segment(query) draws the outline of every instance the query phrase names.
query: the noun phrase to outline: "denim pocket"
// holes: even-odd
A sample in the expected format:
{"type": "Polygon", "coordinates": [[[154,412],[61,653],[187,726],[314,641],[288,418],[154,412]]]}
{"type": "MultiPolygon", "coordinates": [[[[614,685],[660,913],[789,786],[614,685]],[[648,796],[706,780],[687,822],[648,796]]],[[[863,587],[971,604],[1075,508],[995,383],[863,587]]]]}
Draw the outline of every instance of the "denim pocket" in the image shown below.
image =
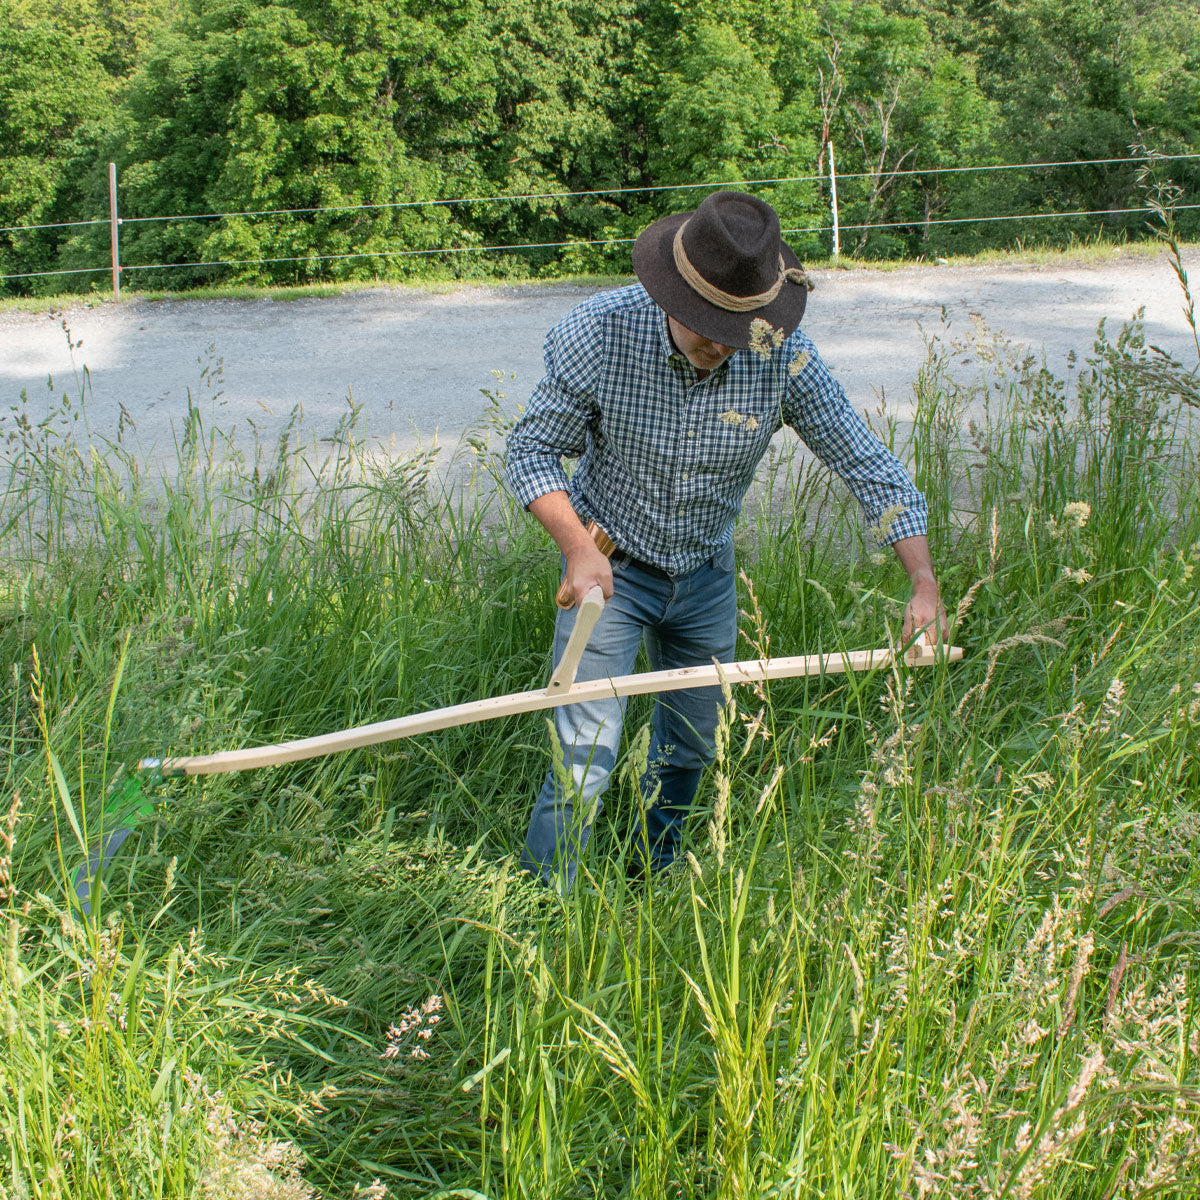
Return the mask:
{"type": "Polygon", "coordinates": [[[715,552],[710,561],[713,568],[723,573],[732,573],[735,567],[735,551],[732,536],[715,552]]]}

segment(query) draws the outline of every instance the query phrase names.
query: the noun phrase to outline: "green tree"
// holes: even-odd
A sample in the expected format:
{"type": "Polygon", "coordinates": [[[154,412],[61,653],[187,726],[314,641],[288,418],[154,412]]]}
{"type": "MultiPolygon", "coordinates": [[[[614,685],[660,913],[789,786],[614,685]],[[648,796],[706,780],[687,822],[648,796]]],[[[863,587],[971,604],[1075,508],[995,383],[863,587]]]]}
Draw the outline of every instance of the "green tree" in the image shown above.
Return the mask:
{"type": "MultiPolygon", "coordinates": [[[[753,185],[798,232],[827,224],[826,145],[837,148],[843,223],[895,226],[859,236],[859,250],[875,254],[974,248],[1032,232],[1029,225],[938,225],[938,218],[1087,208],[1111,211],[1113,227],[1136,228],[1142,220],[1115,211],[1138,204],[1134,167],[1117,163],[991,175],[948,170],[988,162],[1123,157],[1134,140],[1164,151],[1190,151],[1200,137],[1200,26],[1194,0],[731,0],[131,0],[0,0],[0,222],[29,225],[94,218],[106,212],[106,161],[120,166],[126,263],[236,262],[239,278],[289,280],[422,271],[430,261],[464,274],[628,267],[628,240],[651,219],[696,202],[693,185],[715,180],[799,178],[801,182],[753,185]],[[422,255],[443,246],[580,242],[566,253],[548,247],[517,254],[422,255]],[[301,211],[171,222],[160,216],[266,210],[301,211]]],[[[107,229],[101,226],[0,235],[0,256],[7,272],[95,265],[106,260],[107,229]]],[[[131,273],[131,282],[184,284],[228,276],[203,267],[162,275],[131,273]]],[[[1169,171],[1189,192],[1200,179],[1200,166],[1174,162],[1169,171]]],[[[797,232],[791,239],[807,253],[825,240],[797,232]]],[[[1071,234],[1068,221],[1043,225],[1047,237],[1071,234]]],[[[1096,228],[1084,217],[1073,232],[1096,228]]]]}
{"type": "Polygon", "coordinates": [[[651,171],[658,182],[694,182],[705,179],[735,179],[758,171],[777,128],[781,97],[768,68],[728,25],[702,22],[683,35],[671,70],[662,76],[656,97],[660,138],[650,157],[651,171]]]}
{"type": "MultiPolygon", "coordinates": [[[[997,148],[1010,161],[1067,161],[1125,157],[1136,140],[1167,150],[1194,148],[1200,135],[1200,11],[1191,0],[977,0],[966,4],[945,4],[943,19],[948,38],[978,58],[980,87],[998,106],[997,148]]],[[[1088,167],[1065,167],[1010,176],[1006,182],[1007,203],[1029,211],[1112,210],[1138,206],[1135,166],[1097,162],[1088,167]]],[[[1142,217],[1113,214],[1113,227],[1138,228],[1142,217]]],[[[1082,219],[1073,229],[1082,235],[1095,228],[1094,220],[1082,219]]],[[[1182,168],[1180,175],[1196,180],[1195,168],[1182,168]]],[[[1054,223],[1060,236],[1068,222],[1054,223]]]]}
{"type": "Polygon", "coordinates": [[[394,128],[395,78],[388,68],[395,47],[421,47],[426,26],[395,3],[319,0],[192,0],[184,19],[134,80],[126,100],[128,143],[121,153],[126,210],[133,216],[291,209],[328,211],[127,226],[130,258],[150,262],[234,260],[239,278],[301,279],[326,274],[337,278],[373,274],[381,268],[380,258],[338,256],[430,248],[448,221],[444,209],[361,208],[437,195],[439,172],[411,156],[394,128]]]}
{"type": "MultiPolygon", "coordinates": [[[[0,226],[53,224],[97,215],[80,209],[80,189],[96,158],[96,142],[112,116],[111,81],[94,55],[67,29],[43,18],[27,23],[8,6],[0,7],[0,226]]],[[[17,274],[54,269],[63,230],[0,233],[0,274],[17,274]]],[[[36,282],[11,281],[9,292],[37,290],[36,282]]]]}
{"type": "MultiPolygon", "coordinates": [[[[562,208],[553,202],[412,205],[415,199],[452,200],[476,194],[570,190],[601,185],[619,139],[606,109],[627,0],[603,0],[600,8],[611,20],[590,31],[597,6],[535,0],[452,3],[447,0],[349,0],[190,0],[181,24],[134,80],[124,106],[130,132],[123,158],[127,203],[143,215],[346,206],[341,212],[223,218],[215,222],[135,227],[129,246],[145,261],[301,259],[297,262],[239,266],[242,277],[296,278],[325,272],[339,277],[370,274],[380,267],[379,259],[323,257],[499,241],[562,241],[565,230],[595,224],[596,202],[562,208]]],[[[396,257],[389,269],[420,269],[418,260],[396,257]]],[[[456,268],[470,273],[476,258],[452,259],[456,268]]]]}
{"type": "MultiPolygon", "coordinates": [[[[997,124],[996,105],[985,97],[978,86],[973,59],[934,48],[927,72],[920,72],[905,118],[911,127],[914,146],[913,167],[927,173],[911,176],[903,189],[905,199],[895,207],[897,211],[919,212],[923,248],[964,248],[962,231],[951,226],[936,234],[933,220],[943,215],[959,219],[988,212],[993,193],[989,177],[971,172],[938,173],[939,168],[978,167],[997,160],[992,141],[997,124]]],[[[967,238],[978,239],[978,232],[971,232],[967,238]]]]}
{"type": "Polygon", "coordinates": [[[877,4],[850,4],[840,0],[822,8],[821,106],[823,125],[840,149],[840,172],[847,176],[843,212],[846,225],[891,225],[886,231],[858,230],[857,247],[885,254],[913,242],[917,228],[928,243],[935,215],[954,207],[956,215],[970,209],[969,199],[978,186],[970,177],[930,174],[935,169],[986,162],[995,121],[994,106],[982,95],[971,56],[953,53],[935,44],[927,18],[888,10],[877,4]]]}
{"type": "Polygon", "coordinates": [[[176,12],[177,0],[123,0],[119,4],[104,0],[7,0],[14,20],[25,26],[46,23],[67,34],[115,80],[127,78],[171,22],[176,12]]]}
{"type": "MultiPolygon", "coordinates": [[[[672,0],[639,4],[638,23],[643,35],[633,48],[624,87],[637,101],[621,124],[640,139],[641,182],[653,185],[812,175],[816,151],[813,65],[816,12],[810,0],[786,0],[767,6],[752,0],[696,0],[687,4],[672,0]]],[[[804,183],[756,187],[755,191],[778,207],[786,228],[816,225],[820,190],[811,178],[804,183]]],[[[629,207],[634,230],[664,211],[693,206],[703,192],[659,193],[629,207]]]]}
{"type": "MultiPolygon", "coordinates": [[[[474,114],[474,162],[481,186],[496,194],[592,191],[629,185],[638,169],[622,123],[622,80],[633,47],[636,27],[632,0],[553,0],[492,0],[481,24],[485,38],[490,104],[477,105],[474,114]]],[[[624,208],[618,195],[608,194],[557,199],[536,199],[476,207],[470,216],[481,237],[500,243],[547,242],[621,235],[624,208]]],[[[578,266],[628,266],[626,247],[611,255],[602,249],[575,255],[578,266]]],[[[516,263],[553,268],[561,256],[555,251],[533,252],[516,263]]]]}

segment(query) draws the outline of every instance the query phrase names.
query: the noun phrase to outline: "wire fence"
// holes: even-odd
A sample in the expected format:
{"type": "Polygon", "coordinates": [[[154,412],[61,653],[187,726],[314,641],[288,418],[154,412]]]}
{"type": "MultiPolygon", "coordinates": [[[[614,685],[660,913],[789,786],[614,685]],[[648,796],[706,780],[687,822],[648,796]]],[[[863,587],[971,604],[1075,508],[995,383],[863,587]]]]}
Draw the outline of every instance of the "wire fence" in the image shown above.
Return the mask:
{"type": "MultiPolygon", "coordinates": [[[[367,259],[426,257],[441,254],[471,254],[621,245],[635,241],[630,237],[389,250],[184,262],[128,264],[119,262],[117,230],[124,225],[253,217],[261,218],[322,213],[476,205],[729,188],[741,188],[825,181],[823,174],[567,191],[418,199],[376,203],[125,217],[118,217],[115,166],[110,164],[110,217],[76,221],[0,227],[0,234],[107,225],[112,229],[112,262],[104,266],[3,274],[0,281],[57,276],[112,273],[114,292],[119,292],[120,277],[127,272],[367,259]]],[[[1146,211],[1141,207],[1022,213],[984,216],[932,218],[842,225],[834,202],[831,225],[784,228],[786,235],[832,233],[835,255],[839,232],[1021,221],[1128,215],[1146,211]]],[[[1200,152],[1037,162],[906,169],[887,173],[888,178],[1044,169],[1200,159],[1200,152]]],[[[838,181],[880,178],[876,172],[834,173],[831,153],[829,181],[834,190],[838,181]]],[[[1200,204],[1175,204],[1176,211],[1199,209],[1200,204]]]]}

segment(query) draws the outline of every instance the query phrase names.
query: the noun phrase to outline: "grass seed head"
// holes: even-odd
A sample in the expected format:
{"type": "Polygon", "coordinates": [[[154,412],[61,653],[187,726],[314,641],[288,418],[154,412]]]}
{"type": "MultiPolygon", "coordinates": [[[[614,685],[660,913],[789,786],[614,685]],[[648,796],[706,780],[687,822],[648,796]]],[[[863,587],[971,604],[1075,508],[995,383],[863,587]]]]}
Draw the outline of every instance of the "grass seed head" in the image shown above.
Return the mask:
{"type": "Polygon", "coordinates": [[[1125,693],[1125,685],[1119,677],[1114,677],[1111,682],[1102,705],[1100,717],[1097,727],[1098,732],[1102,734],[1108,734],[1118,722],[1120,718],[1123,706],[1125,693]]]}
{"type": "Polygon", "coordinates": [[[12,878],[12,863],[16,829],[20,813],[21,800],[19,790],[14,790],[13,798],[0,833],[0,903],[7,903],[15,897],[16,891],[12,878]]]}
{"type": "Polygon", "coordinates": [[[875,523],[869,526],[870,533],[878,544],[882,546],[886,543],[891,530],[897,519],[907,511],[906,507],[901,504],[893,504],[883,510],[875,523]]]}
{"type": "Polygon", "coordinates": [[[749,347],[750,351],[764,358],[769,358],[777,348],[781,346],[784,340],[784,333],[782,328],[776,328],[762,318],[756,318],[751,322],[750,331],[751,335],[749,347]]]}
{"type": "Polygon", "coordinates": [[[1082,530],[1091,516],[1091,507],[1089,503],[1082,501],[1068,502],[1063,511],[1063,527],[1077,531],[1082,530]]]}
{"type": "Polygon", "coordinates": [[[408,1006],[397,1022],[389,1026],[386,1035],[386,1045],[379,1057],[383,1059],[395,1059],[405,1056],[419,1060],[429,1059],[429,1052],[424,1044],[432,1039],[436,1026],[441,1022],[442,996],[433,993],[422,1004],[408,1006]]]}

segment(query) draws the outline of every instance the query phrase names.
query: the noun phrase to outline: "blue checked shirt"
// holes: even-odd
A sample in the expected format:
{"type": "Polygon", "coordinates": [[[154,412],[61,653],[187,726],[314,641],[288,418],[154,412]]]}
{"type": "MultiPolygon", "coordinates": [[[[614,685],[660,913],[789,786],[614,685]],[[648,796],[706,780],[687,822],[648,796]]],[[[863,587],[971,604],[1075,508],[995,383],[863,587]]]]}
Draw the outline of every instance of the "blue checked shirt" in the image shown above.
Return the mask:
{"type": "Polygon", "coordinates": [[[756,469],[773,435],[787,423],[820,459],[846,482],[873,526],[889,515],[884,543],[926,532],[926,504],[902,465],[866,427],[804,333],[797,330],[768,356],[740,349],[703,380],[671,343],[665,315],[639,284],[594,296],[580,304],[548,333],[544,352],[546,373],[507,440],[506,460],[509,483],[522,506],[551,491],[565,490],[581,519],[595,519],[620,550],[678,576],[699,566],[727,542],[756,469]],[[562,458],[579,457],[578,467],[568,481],[562,458]]]}

